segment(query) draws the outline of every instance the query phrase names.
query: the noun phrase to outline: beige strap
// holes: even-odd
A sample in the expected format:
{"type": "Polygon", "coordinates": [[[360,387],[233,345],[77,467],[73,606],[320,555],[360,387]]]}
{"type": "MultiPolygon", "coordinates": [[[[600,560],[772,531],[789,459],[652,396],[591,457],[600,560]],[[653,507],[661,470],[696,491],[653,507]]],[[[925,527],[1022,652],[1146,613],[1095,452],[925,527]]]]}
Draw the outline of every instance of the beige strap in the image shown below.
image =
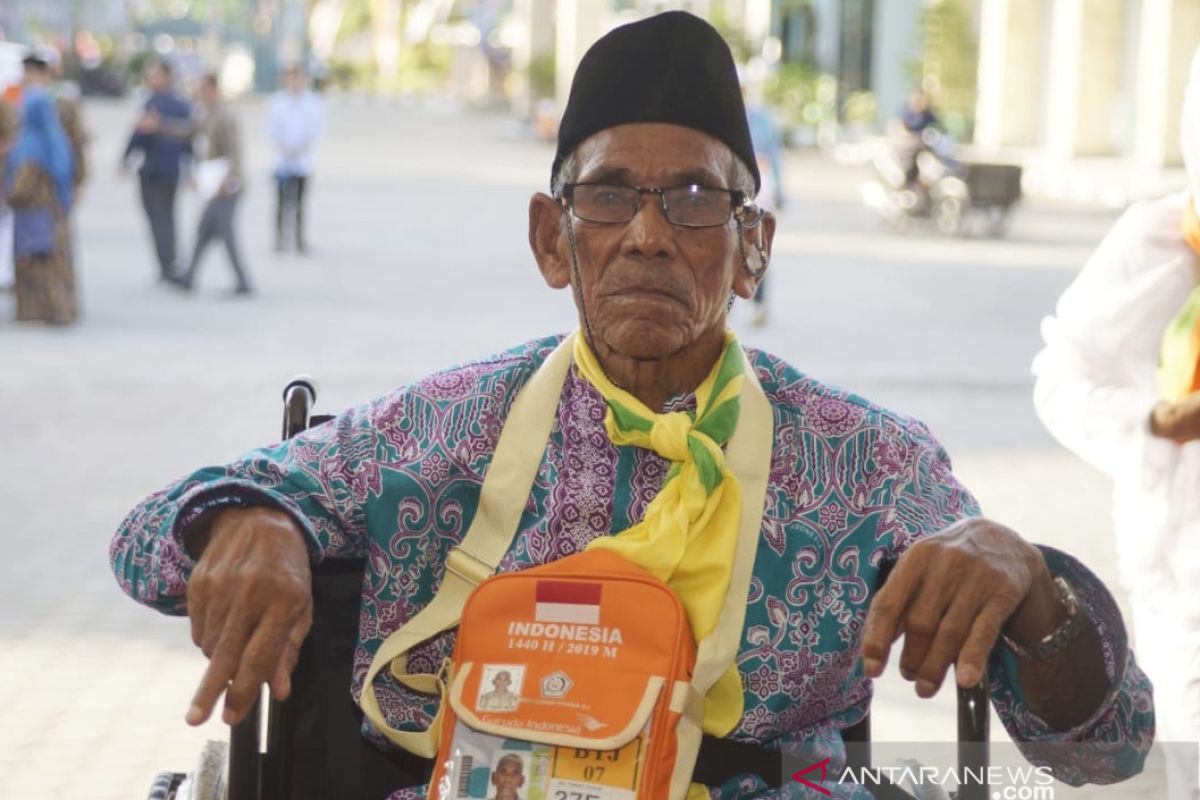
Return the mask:
{"type": "Polygon", "coordinates": [[[427,730],[403,732],[388,725],[379,706],[374,681],[379,672],[388,664],[397,680],[415,691],[445,695],[442,675],[409,675],[405,670],[405,656],[413,647],[458,624],[466,600],[477,585],[491,576],[513,541],[550,435],[566,376],[573,359],[573,334],[567,337],[551,354],[517,396],[507,418],[481,488],[476,512],[464,540],[450,550],[443,579],[432,601],[383,642],[374,657],[365,678],[359,702],[367,718],[387,738],[409,752],[431,758],[436,755],[445,705],[444,701],[427,730]]]}

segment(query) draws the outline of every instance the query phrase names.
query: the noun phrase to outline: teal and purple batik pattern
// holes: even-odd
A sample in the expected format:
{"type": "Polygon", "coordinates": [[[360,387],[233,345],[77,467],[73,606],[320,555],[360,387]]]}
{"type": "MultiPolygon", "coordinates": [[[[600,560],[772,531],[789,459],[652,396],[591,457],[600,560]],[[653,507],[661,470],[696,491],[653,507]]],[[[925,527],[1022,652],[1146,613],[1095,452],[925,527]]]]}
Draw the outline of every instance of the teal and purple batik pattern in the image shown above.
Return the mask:
{"type": "MultiPolygon", "coordinates": [[[[769,354],[750,350],[749,359],[774,410],[775,440],[768,494],[738,664],[745,689],[745,714],[732,736],[779,747],[801,743],[831,756],[830,776],[845,762],[839,730],[861,719],[870,701],[872,684],[862,676],[857,650],[880,561],[896,557],[917,539],[979,512],[973,497],[958,484],[942,449],[923,425],[807,377],[769,354]]],[[[231,464],[198,471],[143,501],[122,524],[111,547],[112,565],[125,592],[165,613],[184,614],[186,579],[194,563],[181,544],[181,530],[230,505],[271,504],[289,511],[306,531],[315,558],[349,556],[367,558],[354,693],[379,643],[433,598],[449,548],[462,538],[474,513],[481,483],[513,397],[558,342],[558,337],[534,341],[487,359],[433,375],[294,438],[256,451],[231,464]]],[[[639,518],[665,478],[668,464],[650,449],[612,446],[604,429],[604,401],[589,384],[572,373],[566,382],[549,444],[512,547],[500,570],[521,569],[580,551],[592,538],[619,532],[639,518]]],[[[1056,776],[1069,783],[1114,781],[1138,771],[1154,735],[1150,685],[1133,660],[1116,606],[1100,582],[1073,559],[1048,550],[1051,569],[1068,575],[1104,639],[1112,695],[1090,721],[1065,734],[1052,731],[1023,704],[1011,659],[998,647],[990,666],[992,700],[1008,732],[1018,741],[1080,743],[1066,763],[1053,764],[1056,776]]],[[[426,724],[434,711],[426,697],[407,693],[382,675],[380,702],[393,726],[410,728],[426,724]]],[[[434,672],[453,648],[453,633],[418,647],[409,657],[410,672],[434,672]]],[[[799,783],[769,793],[751,776],[713,790],[714,797],[802,796],[799,783]]],[[[866,797],[865,789],[829,782],[834,797],[866,797]]],[[[667,411],[689,408],[693,396],[673,397],[667,411]]]]}

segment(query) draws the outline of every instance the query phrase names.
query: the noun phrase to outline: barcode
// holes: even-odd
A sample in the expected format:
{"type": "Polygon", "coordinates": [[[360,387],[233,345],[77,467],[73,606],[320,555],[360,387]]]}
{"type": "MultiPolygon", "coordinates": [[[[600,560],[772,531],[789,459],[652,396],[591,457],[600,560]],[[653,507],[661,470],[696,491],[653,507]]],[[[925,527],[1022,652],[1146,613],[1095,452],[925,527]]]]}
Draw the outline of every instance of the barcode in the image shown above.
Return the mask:
{"type": "Polygon", "coordinates": [[[469,791],[473,765],[473,756],[463,754],[459,768],[459,778],[457,792],[457,798],[470,798],[469,791]]]}

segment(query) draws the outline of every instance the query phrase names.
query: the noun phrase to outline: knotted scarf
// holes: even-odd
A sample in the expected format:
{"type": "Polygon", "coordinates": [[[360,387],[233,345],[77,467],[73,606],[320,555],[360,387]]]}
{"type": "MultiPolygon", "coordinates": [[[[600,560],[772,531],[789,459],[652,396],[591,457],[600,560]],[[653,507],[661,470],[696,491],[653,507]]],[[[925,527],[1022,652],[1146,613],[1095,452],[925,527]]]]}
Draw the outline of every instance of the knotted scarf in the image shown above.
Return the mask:
{"type": "MultiPolygon", "coordinates": [[[[642,520],[614,536],[595,539],[587,547],[606,548],[620,554],[666,583],[679,596],[697,642],[715,629],[728,590],[741,517],[742,489],[736,478],[726,470],[723,448],[737,426],[743,377],[743,357],[734,335],[727,331],[724,349],[714,368],[696,390],[696,412],[657,413],[608,379],[582,334],[575,337],[574,356],[578,372],[601,393],[607,404],[605,423],[610,440],[617,446],[630,445],[650,449],[672,463],[663,486],[648,506],[642,520]]],[[[706,733],[722,737],[735,727],[743,710],[742,686],[735,666],[731,666],[707,693],[702,727],[706,733]]]]}
{"type": "MultiPolygon", "coordinates": [[[[1166,329],[1162,340],[1157,380],[1159,391],[1164,400],[1177,402],[1193,392],[1200,391],[1200,283],[1189,294],[1179,313],[1166,329]]],[[[1185,205],[1182,224],[1184,236],[1196,256],[1200,258],[1200,220],[1197,216],[1193,200],[1190,196],[1185,205]]]]}

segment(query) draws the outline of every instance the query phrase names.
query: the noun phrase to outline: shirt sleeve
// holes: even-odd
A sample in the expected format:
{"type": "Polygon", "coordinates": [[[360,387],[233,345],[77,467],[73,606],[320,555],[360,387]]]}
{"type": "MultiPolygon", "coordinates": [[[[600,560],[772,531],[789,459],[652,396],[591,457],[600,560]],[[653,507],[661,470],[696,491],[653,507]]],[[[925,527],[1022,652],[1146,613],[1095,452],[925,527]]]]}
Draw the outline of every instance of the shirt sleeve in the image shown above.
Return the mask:
{"type": "MultiPolygon", "coordinates": [[[[1136,665],[1118,607],[1101,581],[1077,560],[1053,548],[1041,547],[1052,575],[1063,575],[1076,588],[1084,611],[1100,633],[1111,690],[1092,718],[1067,732],[1055,731],[1031,711],[1018,684],[1015,656],[999,641],[989,659],[989,694],[1006,731],[1033,765],[1050,767],[1056,778],[1072,785],[1116,782],[1139,772],[1153,739],[1154,719],[1150,683],[1136,665]]],[[[978,504],[953,476],[948,456],[923,426],[913,422],[908,431],[911,466],[896,495],[897,538],[894,545],[899,553],[924,536],[937,532],[963,517],[980,515],[978,504]]]]}
{"type": "Polygon", "coordinates": [[[895,531],[889,556],[895,560],[920,538],[938,532],[963,519],[980,515],[979,504],[972,494],[962,486],[954,475],[948,454],[923,423],[907,419],[903,434],[877,446],[878,457],[886,463],[903,464],[894,494],[893,509],[895,531]]]}
{"type": "Polygon", "coordinates": [[[1133,470],[1150,479],[1157,463],[1169,460],[1173,446],[1150,435],[1148,418],[1158,399],[1155,376],[1163,332],[1177,313],[1191,285],[1191,265],[1183,263],[1184,250],[1176,205],[1161,201],[1157,206],[1133,206],[1116,224],[1056,304],[1055,314],[1041,323],[1045,345],[1032,364],[1035,377],[1034,402],[1039,418],[1060,442],[1094,466],[1116,477],[1133,470]]]}
{"type": "Polygon", "coordinates": [[[272,506],[289,513],[305,537],[315,561],[325,557],[362,557],[366,549],[366,505],[379,491],[377,414],[393,405],[386,401],[355,409],[284,442],[256,450],[229,464],[200,469],[148,497],[136,506],[119,527],[110,548],[111,565],[122,589],[136,600],[169,614],[185,614],[186,584],[196,563],[184,546],[185,534],[205,525],[219,511],[229,507],[272,506]]]}
{"type": "Polygon", "coordinates": [[[1017,679],[1016,656],[1001,643],[993,651],[989,660],[989,690],[994,707],[1010,736],[1032,764],[1050,768],[1055,778],[1073,786],[1115,783],[1140,772],[1153,741],[1155,725],[1151,683],[1136,663],[1118,607],[1101,581],[1075,558],[1049,547],[1040,546],[1052,574],[1064,576],[1076,591],[1083,612],[1099,632],[1110,691],[1091,718],[1068,731],[1056,731],[1030,710],[1017,679]]]}
{"type": "MultiPolygon", "coordinates": [[[[150,136],[138,130],[135,126],[131,134],[123,154],[123,161],[127,161],[135,150],[145,150],[148,145],[150,136]]],[[[156,109],[152,96],[145,103],[142,110],[145,113],[156,109]]]]}

